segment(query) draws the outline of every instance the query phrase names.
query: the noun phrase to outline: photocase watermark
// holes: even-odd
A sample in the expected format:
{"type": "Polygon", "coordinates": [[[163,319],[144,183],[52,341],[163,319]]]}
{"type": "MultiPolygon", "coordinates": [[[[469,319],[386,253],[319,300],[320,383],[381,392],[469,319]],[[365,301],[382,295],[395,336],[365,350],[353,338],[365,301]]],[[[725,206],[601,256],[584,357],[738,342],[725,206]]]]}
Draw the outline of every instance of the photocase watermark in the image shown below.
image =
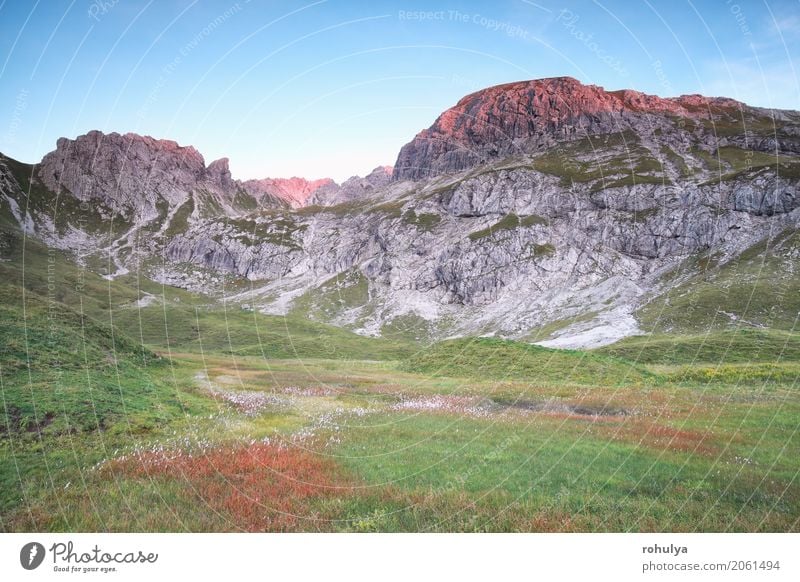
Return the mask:
{"type": "Polygon", "coordinates": [[[531,35],[528,30],[508,21],[499,20],[476,13],[472,14],[468,13],[463,13],[456,10],[451,12],[451,20],[474,24],[482,27],[494,32],[500,32],[511,38],[517,38],[525,40],[529,39],[531,35]]]}
{"type": "Polygon", "coordinates": [[[152,89],[148,94],[144,103],[137,113],[140,118],[146,117],[151,105],[157,102],[160,93],[168,81],[185,59],[195,50],[212,34],[229,19],[243,10],[243,4],[247,4],[249,0],[235,3],[208,23],[194,35],[190,41],[180,48],[177,55],[166,65],[162,68],[161,72],[152,89]]]}
{"type": "Polygon", "coordinates": [[[577,26],[581,16],[567,9],[562,9],[556,18],[556,22],[560,23],[577,41],[581,43],[601,61],[622,76],[628,76],[628,71],[623,65],[621,60],[607,52],[594,38],[594,33],[587,33],[577,26]]]}
{"type": "Polygon", "coordinates": [[[494,32],[502,33],[512,38],[518,38],[524,40],[531,38],[531,33],[526,29],[510,21],[500,20],[478,13],[462,12],[458,10],[414,11],[398,10],[398,19],[406,21],[445,21],[476,25],[494,32]]]}
{"type": "Polygon", "coordinates": [[[88,550],[78,550],[72,541],[55,543],[47,550],[40,542],[29,542],[21,548],[19,557],[21,567],[27,570],[33,570],[41,566],[49,553],[52,560],[52,571],[60,573],[104,573],[117,572],[120,565],[144,565],[156,563],[159,557],[159,553],[139,551],[106,551],[96,544],[88,550]]]}
{"type": "Polygon", "coordinates": [[[415,21],[443,21],[447,20],[447,15],[449,11],[442,10],[434,11],[414,11],[398,10],[398,20],[415,21]]]}
{"type": "Polygon", "coordinates": [[[17,133],[22,123],[22,115],[27,108],[28,103],[29,91],[24,88],[19,91],[16,98],[14,108],[12,111],[11,120],[3,140],[7,143],[11,144],[15,142],[17,133]]]}
{"type": "Polygon", "coordinates": [[[120,0],[94,0],[90,4],[87,12],[88,16],[98,22],[118,4],[120,0]]]}
{"type": "Polygon", "coordinates": [[[42,563],[46,554],[44,546],[37,542],[30,542],[23,546],[20,552],[20,565],[26,570],[33,570],[39,567],[42,563]]]}

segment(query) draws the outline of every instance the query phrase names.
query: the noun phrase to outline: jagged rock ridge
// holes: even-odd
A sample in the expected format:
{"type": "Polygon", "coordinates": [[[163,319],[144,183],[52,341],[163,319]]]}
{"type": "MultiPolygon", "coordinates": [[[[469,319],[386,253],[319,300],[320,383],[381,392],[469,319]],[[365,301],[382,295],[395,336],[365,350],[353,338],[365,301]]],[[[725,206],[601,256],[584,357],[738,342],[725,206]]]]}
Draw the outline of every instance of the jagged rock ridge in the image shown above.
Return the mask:
{"type": "MultiPolygon", "coordinates": [[[[655,116],[657,122],[672,118],[717,120],[728,122],[743,122],[746,130],[748,121],[770,116],[769,113],[728,98],[711,98],[698,95],[688,95],[675,98],[663,98],[630,90],[608,91],[599,86],[585,85],[570,77],[558,77],[496,86],[465,96],[453,107],[440,115],[431,127],[422,131],[400,151],[395,167],[395,179],[415,179],[467,169],[486,161],[524,153],[529,153],[552,147],[558,142],[593,135],[609,134],[648,125],[655,116]]],[[[779,150],[800,153],[800,142],[795,132],[792,140],[760,140],[749,145],[763,151],[779,150]]],[[[785,116],[777,111],[774,124],[785,122],[785,116]]]]}
{"type": "Polygon", "coordinates": [[[379,176],[388,174],[386,169],[377,169],[365,178],[353,177],[340,186],[329,178],[310,180],[303,178],[270,178],[242,181],[232,179],[228,158],[217,159],[206,166],[203,156],[192,146],[181,146],[174,141],[129,133],[123,134],[92,131],[73,140],[62,138],[58,140],[56,149],[44,157],[38,168],[38,175],[45,186],[54,192],[66,191],[80,200],[96,200],[123,214],[135,211],[141,220],[151,220],[158,217],[160,200],[170,207],[181,206],[192,193],[200,193],[199,200],[211,204],[210,213],[240,215],[261,208],[287,205],[294,208],[306,205],[311,197],[320,192],[315,199],[348,199],[358,195],[360,189],[384,185],[379,176]]]}
{"type": "Polygon", "coordinates": [[[313,194],[322,188],[337,188],[335,182],[328,178],[308,181],[304,178],[294,177],[288,179],[278,178],[270,178],[244,181],[243,186],[247,192],[260,200],[267,196],[277,197],[285,201],[294,208],[303,206],[313,194]]]}

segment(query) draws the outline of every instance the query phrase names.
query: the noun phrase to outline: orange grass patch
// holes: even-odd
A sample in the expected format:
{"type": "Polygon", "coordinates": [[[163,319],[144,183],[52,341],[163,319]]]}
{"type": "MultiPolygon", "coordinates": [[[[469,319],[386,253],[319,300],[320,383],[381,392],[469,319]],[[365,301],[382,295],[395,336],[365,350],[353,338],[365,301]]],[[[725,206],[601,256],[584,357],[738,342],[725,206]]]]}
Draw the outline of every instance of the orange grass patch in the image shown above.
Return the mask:
{"type": "Polygon", "coordinates": [[[610,436],[615,440],[620,440],[660,450],[666,450],[716,456],[719,452],[719,448],[713,441],[714,437],[713,433],[679,429],[646,421],[631,419],[615,426],[604,426],[602,433],[610,436]]]}
{"type": "Polygon", "coordinates": [[[351,480],[331,461],[300,449],[269,444],[255,444],[245,447],[216,448],[201,454],[176,453],[167,457],[161,453],[149,452],[111,461],[102,469],[133,478],[173,479],[184,483],[198,497],[198,502],[225,518],[232,530],[257,531],[284,531],[328,529],[330,516],[322,515],[315,507],[315,502],[327,498],[351,496],[354,491],[351,480]]]}

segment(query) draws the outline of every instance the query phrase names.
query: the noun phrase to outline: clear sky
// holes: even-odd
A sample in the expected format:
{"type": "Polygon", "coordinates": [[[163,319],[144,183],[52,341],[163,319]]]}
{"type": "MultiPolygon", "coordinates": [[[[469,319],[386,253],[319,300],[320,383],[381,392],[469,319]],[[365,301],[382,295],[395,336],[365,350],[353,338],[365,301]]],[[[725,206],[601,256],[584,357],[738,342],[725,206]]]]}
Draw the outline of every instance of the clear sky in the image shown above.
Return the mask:
{"type": "Polygon", "coordinates": [[[566,75],[611,89],[629,88],[665,96],[693,93],[730,96],[758,106],[800,109],[800,1],[697,0],[580,2],[539,0],[457,1],[323,1],[64,0],[0,0],[0,151],[25,162],[37,162],[61,136],[73,137],[91,130],[141,133],[193,145],[210,161],[227,155],[235,178],[304,176],[343,179],[395,161],[399,148],[465,94],[487,86],[517,80],[566,75]]]}

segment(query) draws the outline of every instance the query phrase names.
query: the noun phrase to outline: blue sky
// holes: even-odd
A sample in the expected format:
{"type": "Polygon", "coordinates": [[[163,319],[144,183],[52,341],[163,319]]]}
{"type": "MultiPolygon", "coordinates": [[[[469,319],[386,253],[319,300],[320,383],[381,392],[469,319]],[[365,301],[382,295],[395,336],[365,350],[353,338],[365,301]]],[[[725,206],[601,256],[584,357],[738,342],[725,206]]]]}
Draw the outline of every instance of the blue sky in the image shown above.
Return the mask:
{"type": "Polygon", "coordinates": [[[210,161],[227,155],[235,178],[306,176],[342,179],[394,161],[399,148],[463,95],[487,86],[517,80],[566,75],[611,89],[628,88],[668,96],[690,93],[731,96],[758,106],[800,109],[800,0],[734,1],[555,2],[515,0],[491,2],[449,1],[258,1],[128,0],[0,1],[0,151],[28,163],[40,160],[60,136],[74,137],[92,129],[141,133],[193,145],[210,161]]]}

